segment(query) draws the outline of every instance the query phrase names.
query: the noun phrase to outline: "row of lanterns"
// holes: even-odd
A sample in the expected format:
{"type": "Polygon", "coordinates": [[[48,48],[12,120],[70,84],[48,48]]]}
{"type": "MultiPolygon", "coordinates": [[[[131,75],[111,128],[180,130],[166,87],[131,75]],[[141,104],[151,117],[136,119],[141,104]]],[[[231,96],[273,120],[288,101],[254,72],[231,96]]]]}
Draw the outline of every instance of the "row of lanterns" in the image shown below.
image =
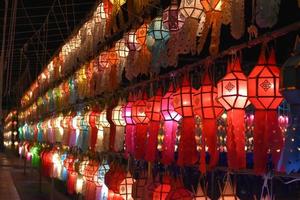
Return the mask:
{"type": "MultiPolygon", "coordinates": [[[[41,172],[43,176],[48,177],[55,178],[66,182],[67,192],[70,195],[78,194],[83,196],[87,200],[101,200],[106,199],[110,200],[117,199],[121,200],[142,199],[157,200],[180,199],[188,199],[192,200],[211,199],[207,196],[205,188],[200,182],[195,189],[191,190],[186,189],[180,177],[175,177],[166,172],[157,174],[155,178],[150,175],[142,168],[134,172],[132,177],[131,171],[137,167],[127,170],[122,162],[109,161],[106,159],[98,160],[93,155],[83,154],[80,155],[66,149],[56,146],[52,148],[42,145],[25,142],[20,145],[19,150],[20,156],[24,157],[31,162],[33,167],[42,167],[41,172]]],[[[229,175],[224,185],[223,191],[220,191],[221,195],[219,199],[239,199],[236,194],[229,175]]]]}
{"type": "MultiPolygon", "coordinates": [[[[24,95],[21,102],[23,108],[29,108],[24,112],[25,118],[35,112],[36,108],[44,104],[46,112],[52,111],[50,98],[56,98],[60,99],[66,93],[72,94],[70,90],[84,88],[89,88],[89,91],[76,91],[81,98],[84,97],[95,96],[107,91],[111,91],[117,88],[122,79],[122,73],[125,68],[126,78],[130,80],[141,74],[149,74],[149,72],[159,73],[161,67],[177,65],[177,58],[179,54],[183,54],[201,52],[209,32],[212,28],[212,41],[210,47],[210,52],[215,55],[219,48],[221,24],[230,24],[234,27],[238,20],[231,20],[227,13],[231,11],[230,7],[236,6],[224,1],[219,0],[213,1],[203,0],[199,1],[195,0],[182,0],[179,5],[176,0],[172,0],[170,6],[163,11],[162,16],[155,17],[152,21],[145,19],[143,24],[139,27],[135,28],[124,34],[122,39],[117,41],[92,62],[83,66],[69,79],[56,88],[45,91],[51,84],[60,79],[75,66],[79,65],[76,60],[87,61],[79,56],[82,52],[87,55],[92,54],[87,45],[95,46],[98,42],[103,40],[104,36],[103,32],[107,33],[106,25],[111,26],[123,6],[126,2],[108,0],[100,3],[94,12],[91,19],[82,26],[78,33],[73,36],[68,43],[63,46],[61,52],[48,65],[28,91],[24,95]],[[73,83],[73,86],[67,86],[67,82],[73,83]],[[81,88],[81,83],[86,86],[81,88]]],[[[141,12],[147,3],[135,3],[137,7],[145,5],[139,8],[137,12],[128,13],[128,15],[141,12]]],[[[244,32],[231,34],[237,39],[241,37],[244,32]]],[[[128,7],[133,2],[128,1],[128,7]]],[[[67,105],[68,100],[62,102],[67,105]]],[[[243,12],[243,7],[240,6],[241,12],[243,12]]]]}
{"type": "Polygon", "coordinates": [[[13,110],[7,114],[4,120],[3,137],[3,143],[5,147],[11,147],[18,146],[18,134],[17,130],[18,128],[17,121],[18,117],[17,112],[16,110],[13,110]]]}
{"type": "MultiPolygon", "coordinates": [[[[197,91],[192,87],[187,76],[185,76],[180,87],[176,88],[171,85],[163,97],[160,87],[152,97],[148,98],[146,92],[140,92],[134,95],[130,94],[126,103],[121,102],[116,106],[108,107],[102,110],[98,108],[85,113],[79,112],[53,118],[40,123],[40,135],[47,133],[47,141],[53,143],[57,141],[70,146],[77,146],[84,150],[98,148],[97,151],[122,151],[124,147],[127,154],[133,155],[138,160],[143,159],[150,162],[157,162],[158,148],[162,153],[162,163],[167,164],[175,162],[174,152],[176,148],[178,153],[177,164],[181,166],[189,166],[198,162],[198,150],[200,154],[200,171],[206,172],[205,151],[207,150],[210,156],[209,167],[215,167],[218,163],[217,136],[217,120],[225,109],[227,114],[226,139],[227,161],[229,168],[234,169],[246,168],[245,139],[246,126],[245,121],[245,108],[251,103],[255,107],[254,122],[254,170],[259,174],[266,172],[268,152],[270,153],[274,166],[278,166],[279,159],[282,154],[284,136],[278,120],[277,109],[283,98],[279,92],[279,69],[276,65],[275,53],[272,49],[267,56],[263,49],[257,64],[248,77],[243,74],[239,58],[234,58],[227,66],[227,74],[217,83],[217,87],[213,86],[208,68],[205,71],[201,87],[197,91]]],[[[31,134],[38,135],[39,130],[27,130],[30,126],[26,124],[21,128],[25,135],[25,139],[29,139],[31,134]]],[[[281,172],[282,168],[276,168],[281,172]]]]}

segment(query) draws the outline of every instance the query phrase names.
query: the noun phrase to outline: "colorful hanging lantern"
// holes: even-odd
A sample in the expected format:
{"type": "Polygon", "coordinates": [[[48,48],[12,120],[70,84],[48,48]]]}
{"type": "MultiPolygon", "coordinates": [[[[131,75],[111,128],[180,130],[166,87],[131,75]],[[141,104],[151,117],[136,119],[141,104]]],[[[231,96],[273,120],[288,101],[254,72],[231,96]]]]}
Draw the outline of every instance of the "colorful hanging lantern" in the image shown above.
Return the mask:
{"type": "Polygon", "coordinates": [[[62,122],[63,131],[64,135],[63,133],[62,144],[64,145],[68,145],[69,143],[71,132],[72,128],[70,126],[73,116],[71,116],[71,113],[69,113],[65,115],[62,122]]]}
{"type": "Polygon", "coordinates": [[[134,103],[133,97],[131,93],[130,93],[128,97],[127,102],[124,107],[123,113],[123,117],[125,121],[126,125],[125,126],[125,150],[127,157],[129,154],[131,155],[135,154],[134,153],[135,142],[134,144],[135,137],[135,133],[136,129],[135,124],[132,118],[132,107],[134,103]]]}
{"type": "Polygon", "coordinates": [[[169,32],[163,24],[162,17],[160,16],[155,18],[154,18],[149,27],[147,34],[147,46],[150,51],[151,51],[152,55],[152,71],[156,73],[159,73],[159,67],[160,63],[158,62],[160,58],[161,54],[162,51],[166,49],[166,44],[170,36],[169,32]]]}
{"type": "Polygon", "coordinates": [[[94,200],[96,196],[96,184],[94,181],[94,174],[98,171],[99,165],[98,161],[94,160],[90,160],[89,159],[88,164],[85,169],[83,175],[86,181],[86,185],[85,198],[87,200],[94,200]]]}
{"type": "Polygon", "coordinates": [[[168,29],[171,34],[175,34],[176,33],[181,29],[184,24],[185,18],[179,11],[179,8],[176,0],[172,0],[170,6],[166,9],[163,12],[163,25],[168,29]]]}
{"type": "Polygon", "coordinates": [[[145,153],[145,148],[147,137],[147,129],[149,121],[149,119],[146,114],[147,99],[147,95],[145,91],[142,95],[141,91],[140,90],[138,100],[135,101],[132,106],[132,118],[136,125],[135,142],[134,140],[135,147],[134,154],[135,158],[140,160],[144,159],[145,153]]]}
{"type": "Polygon", "coordinates": [[[268,157],[268,152],[270,151],[274,165],[277,166],[281,152],[281,149],[283,145],[283,136],[278,123],[277,108],[280,104],[282,102],[283,98],[279,92],[279,77],[280,71],[276,64],[275,58],[275,54],[274,50],[272,50],[268,60],[265,57],[265,52],[262,50],[257,66],[253,69],[248,77],[248,98],[255,108],[254,125],[254,169],[257,173],[261,174],[266,172],[267,163],[268,157]]]}
{"type": "Polygon", "coordinates": [[[75,189],[77,177],[77,173],[75,169],[75,165],[76,159],[72,154],[68,154],[67,158],[64,161],[64,165],[68,172],[67,185],[67,190],[68,194],[73,194],[75,193],[75,189]]]}
{"type": "Polygon", "coordinates": [[[98,129],[97,126],[97,121],[99,117],[99,113],[95,111],[92,111],[87,113],[89,116],[90,134],[90,142],[89,140],[91,150],[94,151],[95,149],[95,145],[96,145],[98,129]]]}
{"type": "Polygon", "coordinates": [[[156,200],[166,200],[166,199],[168,195],[171,190],[171,179],[169,176],[165,175],[162,178],[162,182],[160,183],[156,181],[155,181],[149,185],[148,186],[146,189],[147,190],[146,192],[148,195],[147,199],[156,200]]]}
{"type": "Polygon", "coordinates": [[[125,120],[123,117],[124,105],[124,103],[120,100],[118,104],[112,111],[112,120],[113,122],[116,126],[116,131],[114,147],[114,151],[116,151],[118,152],[123,150],[124,148],[124,138],[126,121],[125,120]]]}
{"type": "Polygon", "coordinates": [[[71,122],[71,129],[72,127],[70,136],[69,145],[70,147],[77,146],[78,142],[78,137],[80,133],[80,127],[78,125],[78,120],[80,117],[80,112],[77,112],[74,116],[70,122],[71,122]]]}
{"type": "Polygon", "coordinates": [[[175,111],[182,116],[182,132],[181,134],[178,152],[178,161],[177,161],[180,166],[192,165],[197,162],[197,154],[195,136],[195,121],[194,117],[193,98],[195,91],[192,87],[189,80],[188,80],[187,76],[185,76],[182,83],[181,87],[173,94],[173,103],[175,111]]]}
{"type": "Polygon", "coordinates": [[[124,180],[121,182],[120,187],[119,193],[120,195],[123,199],[124,200],[133,200],[132,193],[132,189],[134,181],[130,173],[131,172],[128,172],[124,180]]]}
{"type": "Polygon", "coordinates": [[[55,141],[59,143],[63,142],[62,141],[62,138],[64,133],[63,130],[64,132],[63,126],[62,128],[61,124],[64,118],[62,114],[59,114],[57,118],[56,116],[55,123],[55,129],[56,127],[55,136],[55,141]]]}
{"type": "Polygon", "coordinates": [[[286,134],[284,150],[281,162],[281,167],[285,167],[287,173],[296,172],[300,169],[300,155],[299,151],[300,147],[300,84],[299,80],[300,70],[299,64],[300,56],[300,38],[298,37],[296,41],[294,53],[284,64],[281,71],[280,82],[280,90],[282,94],[286,100],[290,105],[290,122],[286,134]]]}
{"type": "Polygon", "coordinates": [[[119,60],[117,52],[115,51],[115,47],[109,49],[107,53],[108,55],[107,60],[109,64],[110,69],[109,70],[109,83],[108,85],[110,90],[112,91],[116,89],[117,89],[119,82],[121,82],[122,76],[122,71],[118,71],[120,70],[118,67],[118,62],[119,60]]]}
{"type": "Polygon", "coordinates": [[[163,138],[162,157],[162,163],[167,165],[171,164],[174,160],[175,145],[177,128],[178,124],[178,121],[180,121],[182,117],[175,111],[173,101],[173,95],[176,91],[173,86],[173,84],[171,84],[168,90],[164,96],[163,96],[161,104],[161,113],[164,119],[164,134],[163,138]]]}
{"type": "Polygon", "coordinates": [[[162,92],[161,88],[159,88],[156,93],[156,95],[148,99],[146,106],[146,110],[145,112],[148,119],[150,120],[149,125],[149,129],[148,133],[146,149],[145,160],[149,162],[154,162],[156,159],[157,154],[158,134],[160,128],[161,114],[161,108],[162,92]]]}
{"type": "Polygon", "coordinates": [[[194,106],[195,114],[200,116],[202,125],[202,131],[203,135],[202,139],[202,143],[201,160],[205,162],[205,146],[207,145],[210,158],[209,167],[215,167],[218,162],[219,153],[217,150],[217,118],[219,118],[223,112],[223,108],[221,104],[216,100],[217,96],[217,88],[214,86],[209,74],[208,69],[207,69],[204,76],[201,87],[196,92],[194,98],[194,102],[193,100],[194,106]]]}
{"type": "Polygon", "coordinates": [[[102,126],[103,130],[103,149],[104,151],[108,151],[109,150],[110,136],[110,124],[107,119],[107,113],[106,109],[100,113],[99,120],[99,125],[102,126]]]}
{"type": "Polygon", "coordinates": [[[244,119],[245,115],[245,111],[244,108],[248,105],[248,101],[247,80],[246,76],[242,72],[239,59],[235,59],[234,61],[227,66],[227,74],[219,81],[217,85],[218,91],[218,95],[217,99],[227,111],[227,152],[227,159],[229,168],[233,169],[237,169],[246,168],[245,140],[245,123],[244,119]]]}
{"type": "Polygon", "coordinates": [[[119,194],[119,192],[121,184],[125,178],[126,177],[126,173],[125,172],[120,166],[116,164],[112,164],[108,172],[106,173],[105,178],[105,184],[109,189],[110,190],[117,194],[119,194]]]}

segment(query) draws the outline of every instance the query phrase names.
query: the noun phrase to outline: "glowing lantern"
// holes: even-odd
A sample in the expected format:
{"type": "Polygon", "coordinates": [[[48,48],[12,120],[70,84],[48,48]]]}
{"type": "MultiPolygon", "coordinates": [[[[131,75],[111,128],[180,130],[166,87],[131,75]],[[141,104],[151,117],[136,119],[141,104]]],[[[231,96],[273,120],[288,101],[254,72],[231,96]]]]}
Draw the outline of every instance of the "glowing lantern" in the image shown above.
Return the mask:
{"type": "Polygon", "coordinates": [[[95,149],[95,145],[96,145],[98,129],[97,126],[97,120],[99,117],[99,113],[95,111],[92,111],[88,113],[89,117],[90,133],[90,147],[93,152],[95,149]]]}
{"type": "Polygon", "coordinates": [[[109,149],[110,133],[110,124],[107,119],[107,113],[106,108],[105,110],[101,112],[99,118],[99,123],[101,127],[102,125],[103,131],[103,149],[104,151],[108,151],[109,149]]]}
{"type": "Polygon", "coordinates": [[[166,200],[168,195],[171,190],[171,179],[170,177],[165,175],[162,179],[162,183],[157,183],[159,182],[155,181],[149,185],[146,187],[148,195],[147,199],[156,200],[166,200]]]}
{"type": "Polygon", "coordinates": [[[175,111],[180,114],[183,118],[182,119],[182,132],[181,134],[178,152],[178,164],[182,166],[185,165],[190,165],[194,164],[197,160],[197,154],[195,136],[195,124],[194,115],[193,100],[193,96],[195,93],[195,89],[193,89],[187,77],[185,76],[181,86],[173,95],[173,103],[175,111]]]}
{"type": "Polygon", "coordinates": [[[147,184],[147,173],[146,171],[142,169],[143,170],[135,169],[135,172],[137,172],[137,170],[139,170],[137,174],[138,174],[138,177],[134,177],[133,189],[132,196],[135,200],[141,200],[145,198],[145,187],[147,184]]]}
{"type": "Polygon", "coordinates": [[[62,138],[64,133],[63,131],[64,131],[63,127],[61,126],[61,122],[62,122],[64,118],[62,114],[60,114],[55,120],[55,129],[56,127],[55,138],[56,142],[62,143],[60,142],[62,142],[62,138]]]}
{"type": "Polygon", "coordinates": [[[71,129],[72,127],[70,135],[69,146],[72,147],[77,145],[77,140],[80,133],[80,127],[78,127],[78,123],[77,122],[79,117],[80,119],[80,113],[77,113],[77,115],[76,113],[70,122],[71,122],[71,129]]]}
{"type": "Polygon", "coordinates": [[[120,100],[118,104],[112,111],[112,120],[113,122],[116,126],[116,133],[115,137],[114,150],[117,151],[122,151],[124,146],[124,139],[125,127],[126,123],[124,117],[123,119],[124,103],[120,100]]]}
{"type": "Polygon", "coordinates": [[[84,113],[80,113],[78,118],[77,119],[77,126],[78,126],[80,131],[78,136],[77,143],[78,147],[80,147],[84,152],[88,150],[89,144],[89,116],[84,113]]]}
{"type": "Polygon", "coordinates": [[[55,120],[51,118],[50,117],[47,121],[48,135],[48,141],[53,144],[55,143],[55,138],[54,129],[53,131],[55,124],[55,120]]]}
{"type": "Polygon", "coordinates": [[[128,54],[127,59],[127,63],[125,68],[125,72],[126,78],[130,80],[138,75],[140,71],[138,68],[134,67],[134,63],[136,56],[141,49],[142,47],[140,43],[138,42],[137,37],[136,30],[132,30],[127,33],[126,33],[124,37],[125,39],[125,43],[129,51],[128,54]]]}
{"type": "Polygon", "coordinates": [[[146,116],[147,96],[147,95],[144,91],[143,95],[140,90],[138,100],[135,101],[132,106],[132,118],[136,125],[135,142],[135,150],[134,154],[136,159],[143,159],[145,155],[145,148],[147,137],[147,127],[149,122],[149,118],[146,116]]]}
{"type": "Polygon", "coordinates": [[[208,70],[204,73],[204,78],[201,87],[197,90],[195,94],[193,104],[194,102],[195,114],[200,116],[202,124],[202,130],[203,134],[202,141],[201,161],[205,160],[205,143],[208,147],[208,151],[210,155],[210,167],[215,167],[218,161],[219,153],[217,150],[217,124],[216,120],[220,117],[224,110],[221,104],[216,100],[217,96],[217,88],[213,84],[210,77],[208,70]]]}
{"type": "Polygon", "coordinates": [[[123,109],[123,117],[125,121],[126,124],[125,129],[125,151],[128,157],[129,154],[133,155],[134,151],[134,144],[135,128],[135,124],[132,118],[132,107],[134,103],[132,94],[130,93],[126,104],[123,109]]]}
{"type": "Polygon", "coordinates": [[[126,64],[126,60],[129,53],[129,50],[127,46],[126,45],[125,39],[123,38],[121,39],[120,40],[116,42],[115,46],[115,50],[119,58],[119,65],[120,71],[124,71],[123,70],[126,64]]]}
{"type": "Polygon", "coordinates": [[[197,188],[197,192],[196,190],[195,192],[193,188],[194,196],[193,200],[211,200],[206,194],[206,190],[203,189],[200,183],[199,183],[197,188]]]}
{"type": "Polygon", "coordinates": [[[124,180],[121,182],[120,187],[119,193],[120,195],[123,199],[124,200],[133,200],[132,193],[132,189],[134,180],[133,179],[130,173],[131,172],[128,172],[124,180]]]}
{"type": "Polygon", "coordinates": [[[278,123],[277,108],[279,106],[283,99],[279,91],[279,77],[280,71],[275,62],[275,53],[273,49],[267,62],[264,51],[262,51],[258,62],[257,66],[253,69],[248,77],[248,98],[255,108],[254,125],[254,170],[258,173],[266,173],[266,166],[268,158],[268,154],[269,148],[272,155],[273,164],[274,163],[276,167],[281,153],[280,151],[283,145],[283,137],[278,123]]]}
{"type": "Polygon", "coordinates": [[[120,166],[116,164],[112,164],[108,172],[106,173],[105,178],[105,184],[108,188],[108,189],[113,191],[113,192],[118,194],[120,189],[121,184],[125,178],[126,177],[126,173],[125,172],[120,166]]]}
{"type": "Polygon", "coordinates": [[[163,24],[162,17],[156,17],[151,23],[148,30],[147,35],[147,45],[152,54],[152,68],[154,72],[158,73],[159,71],[159,61],[161,54],[162,51],[166,49],[166,44],[170,36],[169,32],[170,31],[165,28],[163,24]]]}
{"type": "Polygon", "coordinates": [[[86,186],[85,199],[88,200],[94,200],[96,196],[96,184],[93,179],[94,179],[94,174],[98,171],[99,165],[98,161],[94,160],[90,160],[89,159],[88,164],[85,169],[83,174],[86,181],[86,186]]]}
{"type": "Polygon", "coordinates": [[[168,29],[171,34],[177,33],[182,27],[184,24],[185,19],[183,15],[179,12],[179,8],[176,0],[172,0],[170,6],[166,9],[164,10],[163,15],[163,25],[168,29]]]}
{"type": "Polygon", "coordinates": [[[84,181],[83,176],[79,174],[77,177],[76,182],[75,190],[77,194],[82,194],[84,185],[84,181]]]}
{"type": "Polygon", "coordinates": [[[38,133],[38,137],[37,138],[38,142],[42,142],[44,138],[43,137],[43,131],[42,122],[38,122],[37,125],[38,133]]]}
{"type": "Polygon", "coordinates": [[[53,152],[52,157],[52,161],[51,159],[52,165],[52,176],[53,178],[57,178],[60,177],[62,169],[62,166],[60,154],[57,152],[53,152]]]}
{"type": "Polygon", "coordinates": [[[68,194],[73,194],[75,191],[76,182],[77,178],[77,172],[75,170],[75,157],[71,154],[70,153],[64,161],[64,165],[68,172],[67,185],[67,190],[68,194]]]}
{"type": "Polygon", "coordinates": [[[62,126],[64,130],[63,131],[64,135],[63,133],[62,144],[64,145],[68,145],[69,143],[72,127],[70,127],[73,116],[72,118],[71,114],[73,113],[69,113],[65,115],[62,122],[62,126]]]}
{"type": "Polygon", "coordinates": [[[161,88],[159,88],[156,93],[156,95],[148,99],[146,106],[146,115],[150,121],[149,124],[149,133],[147,141],[146,150],[145,160],[150,162],[154,162],[156,158],[157,147],[158,139],[158,133],[160,128],[161,112],[160,114],[161,106],[162,92],[161,88]]]}
{"type": "Polygon", "coordinates": [[[299,152],[300,146],[300,84],[299,80],[300,70],[299,64],[300,56],[300,38],[298,37],[296,41],[294,53],[284,64],[281,71],[280,82],[280,90],[282,94],[290,105],[290,122],[287,131],[285,140],[285,144],[282,162],[281,164],[285,167],[287,173],[296,172],[299,170],[300,166],[299,161],[300,163],[300,150],[299,152]]]}
{"type": "Polygon", "coordinates": [[[229,168],[233,169],[237,169],[246,168],[245,140],[245,122],[244,120],[245,112],[244,108],[248,105],[248,101],[247,80],[246,76],[242,72],[239,59],[235,59],[232,63],[227,66],[227,74],[219,81],[217,85],[218,91],[218,100],[227,111],[227,152],[227,159],[229,168]]]}
{"type": "Polygon", "coordinates": [[[41,146],[38,144],[34,145],[30,150],[31,156],[32,154],[32,158],[31,162],[33,167],[38,167],[40,166],[41,156],[40,158],[41,146]]]}

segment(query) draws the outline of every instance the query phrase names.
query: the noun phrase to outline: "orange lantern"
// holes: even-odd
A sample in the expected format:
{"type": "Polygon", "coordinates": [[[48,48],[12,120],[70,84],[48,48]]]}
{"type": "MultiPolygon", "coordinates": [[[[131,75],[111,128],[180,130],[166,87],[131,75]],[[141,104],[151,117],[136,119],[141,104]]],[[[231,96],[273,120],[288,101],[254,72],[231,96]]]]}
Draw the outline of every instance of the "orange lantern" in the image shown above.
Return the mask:
{"type": "Polygon", "coordinates": [[[281,154],[281,149],[283,145],[283,136],[278,123],[277,108],[280,104],[282,102],[283,98],[279,92],[279,77],[280,71],[276,64],[275,57],[275,53],[273,49],[267,62],[264,51],[262,51],[258,62],[257,66],[253,69],[248,78],[248,93],[249,99],[255,108],[254,125],[254,170],[258,173],[265,173],[266,169],[266,164],[268,159],[268,155],[269,149],[272,156],[273,163],[277,166],[279,158],[281,154]]]}
{"type": "Polygon", "coordinates": [[[132,106],[132,118],[136,125],[135,145],[135,150],[134,154],[136,159],[143,159],[145,155],[145,148],[147,137],[147,129],[149,121],[149,119],[146,114],[147,99],[147,95],[145,91],[142,95],[141,91],[140,90],[138,100],[135,101],[132,106]]]}
{"type": "Polygon", "coordinates": [[[195,136],[195,123],[194,114],[193,101],[193,97],[195,93],[195,89],[193,89],[186,75],[184,79],[181,86],[173,95],[173,103],[175,111],[180,114],[183,118],[182,119],[182,132],[181,134],[178,152],[178,164],[182,166],[185,165],[191,165],[197,162],[197,154],[195,136]]]}
{"type": "Polygon", "coordinates": [[[233,169],[237,169],[246,168],[245,139],[245,112],[244,108],[248,105],[247,79],[243,72],[242,72],[239,59],[234,59],[233,62],[228,65],[227,70],[227,74],[219,81],[217,85],[218,91],[218,95],[217,99],[227,111],[227,140],[226,138],[227,146],[227,159],[229,168],[233,169]]]}

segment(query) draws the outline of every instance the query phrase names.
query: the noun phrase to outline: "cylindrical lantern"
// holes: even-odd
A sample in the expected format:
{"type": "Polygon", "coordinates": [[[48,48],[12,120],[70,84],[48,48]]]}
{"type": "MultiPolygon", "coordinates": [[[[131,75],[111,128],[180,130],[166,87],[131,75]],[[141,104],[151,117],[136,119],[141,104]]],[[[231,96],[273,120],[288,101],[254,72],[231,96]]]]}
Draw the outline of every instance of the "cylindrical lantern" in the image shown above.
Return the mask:
{"type": "Polygon", "coordinates": [[[161,110],[162,91],[160,87],[156,93],[156,95],[148,99],[146,106],[146,115],[150,121],[149,124],[149,129],[148,133],[146,149],[145,160],[149,162],[154,162],[156,159],[157,153],[158,133],[160,128],[161,114],[160,110],[161,110]]]}
{"type": "Polygon", "coordinates": [[[298,38],[296,42],[296,48],[293,54],[284,64],[281,71],[280,89],[282,94],[290,105],[290,122],[286,134],[284,151],[283,155],[282,164],[285,168],[287,173],[298,172],[300,168],[299,163],[300,157],[300,153],[299,149],[300,145],[300,78],[299,80],[300,74],[300,69],[299,65],[300,61],[300,38],[298,38]]]}
{"type": "Polygon", "coordinates": [[[132,118],[136,125],[135,142],[135,148],[134,152],[135,158],[140,160],[144,159],[145,153],[145,147],[147,139],[147,129],[149,121],[149,119],[146,115],[147,95],[144,91],[143,95],[140,90],[138,100],[135,101],[132,106],[132,118]]]}
{"type": "Polygon", "coordinates": [[[124,145],[125,127],[126,123],[124,117],[123,119],[124,103],[120,100],[118,104],[112,111],[112,120],[113,122],[116,126],[116,132],[114,141],[114,151],[116,151],[118,152],[123,150],[124,149],[124,145]]]}
{"type": "Polygon", "coordinates": [[[89,140],[91,150],[94,151],[95,149],[95,145],[96,145],[98,129],[97,126],[97,120],[99,117],[99,113],[95,111],[91,111],[90,113],[89,111],[89,117],[90,133],[90,142],[89,140]]]}
{"type": "Polygon", "coordinates": [[[227,140],[226,138],[227,146],[227,159],[229,168],[233,169],[237,169],[246,168],[245,139],[245,112],[244,108],[248,105],[247,78],[242,72],[239,59],[235,59],[234,61],[227,66],[227,74],[219,81],[217,85],[218,91],[218,100],[227,111],[227,140]]]}
{"type": "Polygon", "coordinates": [[[134,151],[135,143],[134,145],[135,133],[136,129],[135,124],[132,118],[132,107],[134,103],[133,97],[131,93],[130,93],[128,97],[127,102],[124,107],[123,110],[123,117],[126,123],[125,130],[125,150],[127,157],[129,154],[133,155],[134,151]]]}
{"type": "Polygon", "coordinates": [[[104,151],[108,151],[109,150],[110,136],[110,124],[107,119],[107,113],[106,109],[104,110],[100,113],[99,119],[99,123],[101,127],[102,125],[103,131],[103,149],[104,151]]]}
{"type": "Polygon", "coordinates": [[[178,151],[178,164],[182,166],[191,165],[195,164],[198,160],[197,155],[196,143],[195,138],[195,121],[194,117],[193,98],[195,91],[192,87],[189,80],[185,75],[181,86],[173,95],[173,103],[175,111],[180,114],[183,118],[182,119],[182,131],[179,144],[178,151]]]}
{"type": "Polygon", "coordinates": [[[182,117],[175,111],[173,101],[173,95],[176,91],[172,84],[171,84],[168,90],[164,96],[163,96],[161,104],[161,113],[164,119],[164,132],[162,148],[162,163],[167,165],[171,164],[174,160],[175,145],[176,139],[176,134],[177,130],[178,122],[182,117]]]}
{"type": "Polygon", "coordinates": [[[207,145],[210,158],[209,167],[214,167],[218,164],[219,153],[217,150],[217,124],[216,120],[222,113],[224,109],[220,103],[216,100],[217,96],[217,89],[211,80],[208,70],[206,70],[202,83],[201,87],[197,90],[195,94],[193,103],[194,103],[195,114],[199,115],[201,119],[202,125],[202,131],[203,135],[202,138],[202,142],[203,148],[202,146],[201,161],[205,160],[205,145],[207,145]]]}
{"type": "Polygon", "coordinates": [[[281,153],[281,149],[283,145],[283,136],[278,123],[277,108],[279,106],[283,99],[279,91],[279,78],[280,70],[276,65],[274,49],[272,50],[268,60],[265,57],[265,52],[262,50],[258,63],[248,77],[248,98],[255,108],[254,125],[254,169],[257,174],[265,173],[267,168],[268,152],[271,152],[273,164],[277,166],[281,153]]]}

